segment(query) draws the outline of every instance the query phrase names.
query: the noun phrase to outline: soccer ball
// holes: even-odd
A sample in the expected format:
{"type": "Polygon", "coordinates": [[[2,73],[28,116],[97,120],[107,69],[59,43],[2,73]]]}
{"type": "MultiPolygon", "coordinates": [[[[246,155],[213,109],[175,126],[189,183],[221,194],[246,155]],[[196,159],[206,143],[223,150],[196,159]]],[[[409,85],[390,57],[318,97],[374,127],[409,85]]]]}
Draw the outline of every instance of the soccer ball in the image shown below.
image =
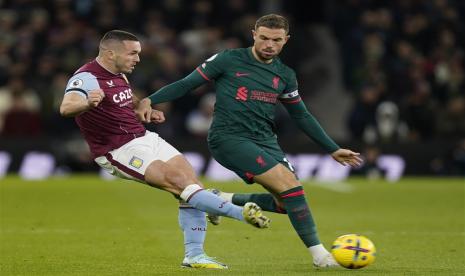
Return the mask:
{"type": "Polygon", "coordinates": [[[338,237],[335,241],[332,246],[331,252],[335,260],[342,266],[349,269],[357,269],[362,268],[374,262],[376,254],[376,250],[374,244],[369,239],[364,236],[356,234],[349,234],[338,237]]]}

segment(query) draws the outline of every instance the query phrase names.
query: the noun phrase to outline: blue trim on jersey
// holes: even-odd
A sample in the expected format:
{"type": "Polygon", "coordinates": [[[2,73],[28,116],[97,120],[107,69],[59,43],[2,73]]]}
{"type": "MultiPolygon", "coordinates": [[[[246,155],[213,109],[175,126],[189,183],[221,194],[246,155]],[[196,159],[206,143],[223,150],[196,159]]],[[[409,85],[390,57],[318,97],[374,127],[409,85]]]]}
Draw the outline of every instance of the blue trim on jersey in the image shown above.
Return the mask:
{"type": "Polygon", "coordinates": [[[64,92],[66,93],[74,91],[82,93],[86,96],[87,99],[88,95],[88,94],[85,90],[77,88],[72,88],[68,89],[64,92]]]}
{"type": "Polygon", "coordinates": [[[70,91],[75,91],[81,93],[83,93],[87,98],[88,92],[89,92],[96,89],[100,89],[100,86],[98,81],[97,80],[96,76],[95,76],[90,72],[79,72],[71,77],[69,80],[67,85],[65,89],[65,93],[72,92],[70,91]]]}

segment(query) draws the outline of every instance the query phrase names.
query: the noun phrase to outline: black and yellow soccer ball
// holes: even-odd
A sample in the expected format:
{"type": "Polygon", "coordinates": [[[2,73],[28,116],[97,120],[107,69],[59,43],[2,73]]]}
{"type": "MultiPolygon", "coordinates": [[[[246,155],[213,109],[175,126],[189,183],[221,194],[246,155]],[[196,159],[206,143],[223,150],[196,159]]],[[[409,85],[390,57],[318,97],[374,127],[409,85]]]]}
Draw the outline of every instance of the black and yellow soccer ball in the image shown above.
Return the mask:
{"type": "Polygon", "coordinates": [[[335,260],[342,266],[349,269],[357,269],[362,268],[371,264],[375,261],[376,255],[376,249],[372,241],[366,237],[361,235],[355,234],[348,234],[339,237],[335,240],[332,246],[331,252],[335,260]]]}

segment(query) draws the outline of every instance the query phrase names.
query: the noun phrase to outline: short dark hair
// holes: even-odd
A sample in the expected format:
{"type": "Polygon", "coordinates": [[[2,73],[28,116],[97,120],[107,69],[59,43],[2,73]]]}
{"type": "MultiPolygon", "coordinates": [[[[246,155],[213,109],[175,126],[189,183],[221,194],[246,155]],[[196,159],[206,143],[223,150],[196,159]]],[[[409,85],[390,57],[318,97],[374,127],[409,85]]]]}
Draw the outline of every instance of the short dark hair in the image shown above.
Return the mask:
{"type": "Polygon", "coordinates": [[[283,16],[275,14],[269,14],[259,18],[256,22],[255,26],[255,30],[262,26],[265,27],[273,29],[284,29],[287,35],[289,32],[289,24],[287,19],[283,16]]]}
{"type": "Polygon", "coordinates": [[[133,41],[139,41],[139,39],[133,34],[125,31],[119,30],[112,30],[105,33],[100,42],[101,43],[108,40],[113,40],[122,41],[126,40],[133,41]]]}

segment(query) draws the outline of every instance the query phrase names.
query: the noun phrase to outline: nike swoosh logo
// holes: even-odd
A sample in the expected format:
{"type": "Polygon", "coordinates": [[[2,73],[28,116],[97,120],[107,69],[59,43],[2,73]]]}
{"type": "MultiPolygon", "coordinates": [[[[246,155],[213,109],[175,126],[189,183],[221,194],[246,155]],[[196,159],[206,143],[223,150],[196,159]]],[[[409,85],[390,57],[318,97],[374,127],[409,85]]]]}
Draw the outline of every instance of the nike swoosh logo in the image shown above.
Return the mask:
{"type": "Polygon", "coordinates": [[[237,77],[247,76],[251,74],[249,73],[244,73],[236,72],[235,75],[237,77]]]}

